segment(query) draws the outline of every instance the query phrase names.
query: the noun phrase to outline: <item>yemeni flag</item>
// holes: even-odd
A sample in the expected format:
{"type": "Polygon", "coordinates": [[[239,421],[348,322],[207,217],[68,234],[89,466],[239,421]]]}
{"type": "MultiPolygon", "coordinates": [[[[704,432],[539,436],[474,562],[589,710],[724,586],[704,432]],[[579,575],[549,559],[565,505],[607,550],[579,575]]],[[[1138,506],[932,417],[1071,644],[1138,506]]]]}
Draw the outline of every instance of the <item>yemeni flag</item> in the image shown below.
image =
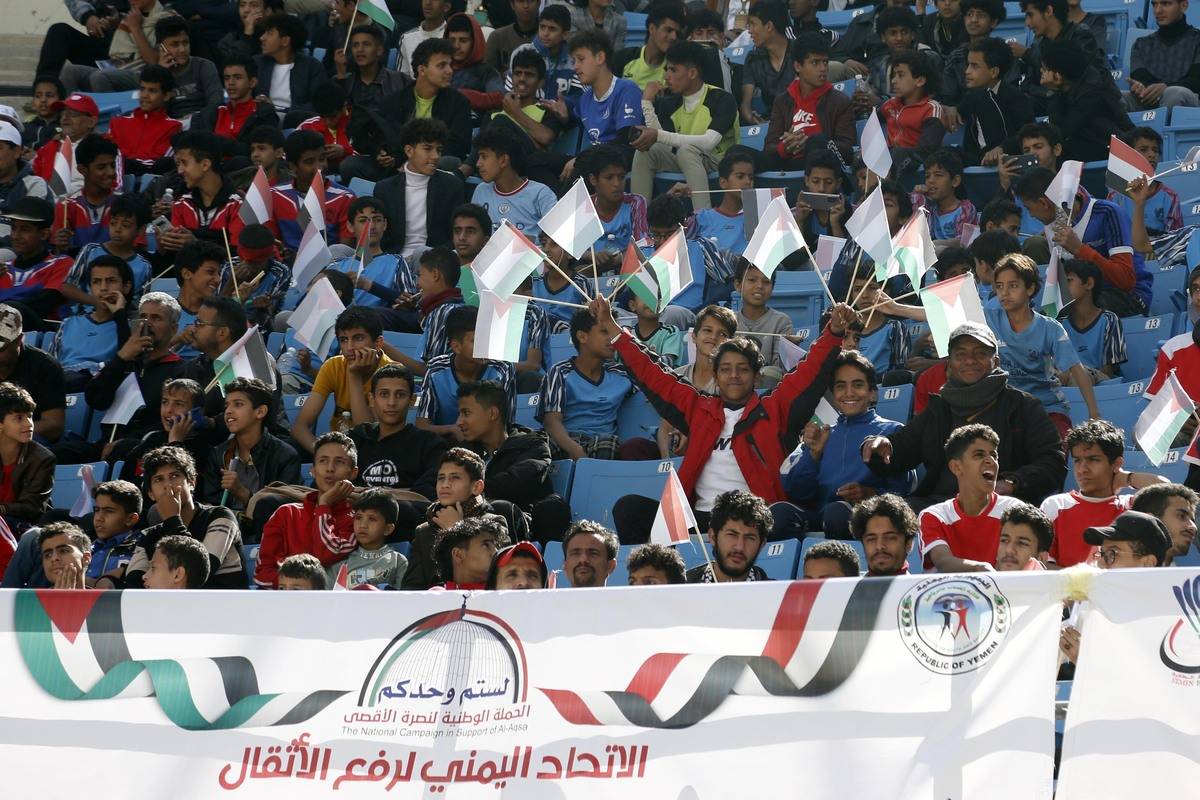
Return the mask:
{"type": "Polygon", "coordinates": [[[74,150],[70,141],[64,138],[59,144],[54,159],[49,182],[50,191],[56,198],[64,198],[70,195],[74,168],[74,150]]]}
{"type": "Polygon", "coordinates": [[[300,207],[297,211],[297,223],[301,229],[305,229],[310,221],[315,222],[317,228],[324,237],[327,226],[324,207],[325,197],[325,181],[319,169],[313,177],[300,207]]]}
{"type": "Polygon", "coordinates": [[[479,309],[475,332],[473,358],[516,363],[520,361],[522,338],[524,330],[528,300],[520,296],[513,296],[504,301],[490,291],[484,290],[479,293],[479,309]]]}
{"type": "Polygon", "coordinates": [[[239,216],[246,225],[259,224],[265,224],[273,217],[273,198],[269,181],[261,165],[255,175],[252,182],[245,192],[243,201],[239,209],[239,216]]]}
{"type": "Polygon", "coordinates": [[[266,349],[257,326],[250,326],[244,335],[214,360],[215,380],[223,391],[225,386],[236,378],[256,378],[273,388],[275,384],[274,375],[266,349]]]}
{"type": "Polygon", "coordinates": [[[630,288],[644,300],[648,297],[657,296],[657,301],[654,307],[661,313],[671,301],[690,286],[693,281],[687,244],[683,229],[679,229],[663,243],[651,256],[639,273],[629,281],[630,288]],[[638,284],[642,284],[643,288],[639,291],[638,284]]]}
{"type": "Polygon", "coordinates": [[[478,289],[487,289],[503,300],[508,300],[520,285],[538,269],[543,259],[539,250],[527,237],[505,219],[473,261],[474,278],[478,289]]]}
{"type": "Polygon", "coordinates": [[[892,242],[893,253],[881,270],[880,262],[876,262],[876,279],[881,282],[893,277],[904,275],[909,279],[911,286],[915,289],[920,287],[923,276],[937,260],[937,254],[933,243],[924,209],[919,209],[905,224],[892,242]]]}
{"type": "Polygon", "coordinates": [[[1154,171],[1147,159],[1135,149],[1114,135],[1110,137],[1110,147],[1106,173],[1106,187],[1122,194],[1127,193],[1128,184],[1138,177],[1144,177],[1148,180],[1154,175],[1154,171]]]}
{"type": "Polygon", "coordinates": [[[371,19],[377,24],[391,31],[395,29],[395,21],[386,3],[379,0],[358,0],[357,9],[371,19]]]}
{"type": "Polygon", "coordinates": [[[863,162],[870,171],[880,178],[884,178],[890,173],[893,163],[887,140],[879,120],[878,114],[873,112],[868,115],[860,140],[860,149],[863,162]]]}
{"type": "Polygon", "coordinates": [[[306,289],[317,274],[333,260],[323,235],[323,231],[313,220],[309,220],[304,229],[300,245],[296,253],[293,263],[293,273],[295,286],[306,289]]]}
{"type": "Polygon", "coordinates": [[[651,529],[650,542],[670,546],[688,542],[691,530],[700,530],[687,497],[675,471],[671,469],[668,473],[657,512],[651,529]]]}
{"type": "Polygon", "coordinates": [[[576,259],[581,258],[605,232],[591,197],[581,177],[572,187],[550,210],[539,222],[540,230],[576,259]]]}
{"type": "Polygon", "coordinates": [[[807,246],[784,197],[776,197],[767,206],[744,252],[743,256],[770,278],[778,266],[787,256],[802,249],[807,250],[807,246]]]}
{"type": "Polygon", "coordinates": [[[760,189],[741,189],[742,195],[744,234],[747,240],[751,239],[767,206],[777,197],[785,197],[785,188],[764,188],[760,189]]]}
{"type": "Polygon", "coordinates": [[[310,719],[347,692],[340,690],[312,690],[260,693],[260,686],[279,685],[289,675],[282,671],[273,679],[258,675],[251,660],[245,656],[225,654],[202,658],[163,659],[161,646],[152,659],[139,660],[136,645],[139,639],[129,640],[123,634],[122,592],[22,590],[16,593],[14,623],[20,656],[34,681],[52,697],[66,702],[98,700],[117,702],[153,699],[172,723],[186,730],[221,730],[297,724],[310,719]]]}
{"type": "Polygon", "coordinates": [[[847,221],[845,227],[853,239],[868,256],[877,264],[886,263],[892,254],[892,244],[881,187],[878,183],[866,200],[857,207],[847,221]]]}
{"type": "Polygon", "coordinates": [[[1143,410],[1135,424],[1134,439],[1153,464],[1157,466],[1161,464],[1179,432],[1194,413],[1195,406],[1178,381],[1172,369],[1160,390],[1143,410]]]}
{"type": "Polygon", "coordinates": [[[919,291],[921,302],[927,313],[927,319],[939,357],[947,357],[949,353],[949,335],[956,327],[967,322],[975,322],[988,327],[980,301],[974,278],[969,272],[959,276],[932,285],[919,291]]]}

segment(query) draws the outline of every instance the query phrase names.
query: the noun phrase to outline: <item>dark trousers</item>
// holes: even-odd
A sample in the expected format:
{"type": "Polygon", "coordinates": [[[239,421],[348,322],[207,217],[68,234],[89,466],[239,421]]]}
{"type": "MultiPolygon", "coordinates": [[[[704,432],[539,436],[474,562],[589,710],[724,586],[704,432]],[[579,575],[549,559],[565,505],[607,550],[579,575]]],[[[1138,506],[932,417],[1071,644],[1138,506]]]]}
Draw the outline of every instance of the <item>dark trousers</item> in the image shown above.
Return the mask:
{"type": "Polygon", "coordinates": [[[59,75],[68,58],[76,65],[95,66],[96,60],[107,57],[112,38],[111,34],[104,38],[95,38],[66,23],[55,23],[49,29],[44,39],[36,72],[37,75],[59,75]]]}
{"type": "Polygon", "coordinates": [[[569,504],[560,495],[552,494],[533,504],[531,511],[530,538],[542,544],[552,541],[561,541],[572,521],[572,514],[569,504]]]}

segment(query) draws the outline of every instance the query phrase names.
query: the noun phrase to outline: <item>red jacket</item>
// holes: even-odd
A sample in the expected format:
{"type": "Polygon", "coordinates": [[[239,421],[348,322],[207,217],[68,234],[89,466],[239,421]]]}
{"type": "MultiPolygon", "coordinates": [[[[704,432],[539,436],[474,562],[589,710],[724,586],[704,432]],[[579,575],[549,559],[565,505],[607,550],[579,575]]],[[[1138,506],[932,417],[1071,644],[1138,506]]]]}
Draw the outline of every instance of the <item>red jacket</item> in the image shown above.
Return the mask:
{"type": "Polygon", "coordinates": [[[289,556],[304,553],[312,554],[325,566],[329,566],[344,558],[358,546],[353,530],[353,513],[349,501],[343,501],[332,508],[317,505],[318,491],[308,493],[303,503],[285,504],[277,509],[264,527],[254,578],[255,583],[263,587],[277,588],[279,564],[289,556]]]}
{"type": "Polygon", "coordinates": [[[128,158],[149,164],[168,155],[172,151],[171,139],[182,130],[182,123],[169,117],[164,108],[148,113],[139,108],[129,114],[112,118],[109,125],[108,137],[117,144],[122,154],[128,158]]]}
{"type": "MultiPolygon", "coordinates": [[[[842,337],[834,335],[828,328],[814,344],[807,357],[784,377],[777,388],[760,397],[756,392],[751,394],[734,431],[732,450],[750,491],[769,503],[787,500],[781,481],[780,468],[784,459],[795,447],[805,424],[810,420],[828,384],[833,361],[841,351],[842,337]]],[[[653,406],[663,418],[689,437],[688,447],[678,474],[682,486],[693,503],[695,485],[725,425],[724,404],[720,397],[700,393],[694,387],[659,367],[627,331],[623,331],[615,344],[616,351],[653,406]]]]}
{"type": "Polygon", "coordinates": [[[317,116],[306,119],[297,126],[297,130],[310,130],[320,133],[324,138],[326,145],[339,145],[344,148],[346,156],[356,155],[348,134],[349,114],[343,114],[339,116],[337,127],[331,130],[323,117],[317,116]]]}

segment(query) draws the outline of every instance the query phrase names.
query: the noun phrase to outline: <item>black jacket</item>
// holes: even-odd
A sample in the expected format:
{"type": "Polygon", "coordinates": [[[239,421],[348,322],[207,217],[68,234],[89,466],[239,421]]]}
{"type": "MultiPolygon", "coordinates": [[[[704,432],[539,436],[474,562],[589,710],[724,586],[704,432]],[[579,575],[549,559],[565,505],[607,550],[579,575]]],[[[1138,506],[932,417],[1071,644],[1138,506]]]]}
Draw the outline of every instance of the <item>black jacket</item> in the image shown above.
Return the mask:
{"type": "Polygon", "coordinates": [[[959,106],[963,129],[963,151],[964,163],[969,166],[979,166],[982,155],[995,147],[1000,146],[1005,153],[1017,153],[1021,149],[1016,134],[1022,126],[1033,121],[1034,117],[1030,100],[1023,92],[1002,80],[995,93],[986,88],[967,90],[959,106]],[[982,130],[984,144],[980,145],[978,125],[982,130]]]}
{"type": "Polygon", "coordinates": [[[485,472],[485,491],[491,499],[506,500],[526,510],[535,503],[553,493],[551,477],[552,459],[547,433],[540,430],[532,430],[515,424],[509,429],[507,439],[488,460],[485,472]]]}
{"type": "MultiPolygon", "coordinates": [[[[416,528],[409,555],[409,565],[402,580],[401,588],[407,590],[425,590],[449,580],[449,576],[441,576],[434,555],[434,545],[441,530],[432,521],[433,515],[442,508],[436,501],[428,508],[426,522],[416,528]]],[[[506,531],[511,542],[528,540],[528,526],[523,514],[516,512],[511,526],[505,516],[498,513],[486,499],[477,496],[464,513],[468,517],[489,517],[506,531]]]]}
{"type": "MultiPolygon", "coordinates": [[[[429,247],[452,246],[451,229],[451,214],[456,207],[465,201],[464,182],[453,174],[439,170],[431,176],[426,195],[426,221],[427,243],[429,247]]],[[[398,252],[404,247],[406,230],[406,173],[402,166],[398,173],[376,184],[373,196],[385,206],[388,222],[382,245],[386,252],[398,252]]]]}
{"type": "Polygon", "coordinates": [[[359,473],[355,483],[373,487],[411,490],[431,499],[436,497],[436,478],[439,460],[446,447],[445,439],[431,432],[419,429],[410,424],[382,440],[379,434],[379,423],[363,423],[352,428],[348,433],[357,448],[359,473]]]}
{"type": "MultiPolygon", "coordinates": [[[[262,437],[257,445],[251,449],[251,458],[259,479],[258,487],[249,486],[252,493],[273,482],[281,482],[290,485],[301,485],[301,458],[293,447],[264,430],[262,437]]],[[[202,502],[215,505],[220,502],[223,491],[220,484],[220,471],[228,468],[229,461],[236,452],[236,447],[232,439],[224,444],[207,450],[207,460],[201,475],[201,482],[197,492],[202,502]]]]}
{"type": "MultiPolygon", "coordinates": [[[[466,159],[471,148],[471,134],[473,126],[470,103],[458,90],[449,88],[440,90],[433,100],[431,116],[445,122],[449,132],[449,136],[443,153],[466,159]]],[[[379,110],[380,114],[392,124],[389,130],[390,147],[389,152],[393,154],[403,154],[399,133],[402,125],[414,116],[416,108],[415,87],[411,86],[382,99],[379,110]]],[[[260,74],[260,86],[263,79],[260,74]]]]}
{"type": "MultiPolygon", "coordinates": [[[[256,103],[255,111],[244,123],[236,138],[232,140],[227,140],[226,155],[250,157],[250,138],[254,130],[260,127],[279,127],[279,119],[274,107],[268,102],[260,101],[256,103]]],[[[209,106],[193,116],[190,129],[213,132],[220,106],[209,106]]]]}
{"type": "Polygon", "coordinates": [[[1086,162],[1107,159],[1111,136],[1131,129],[1135,126],[1126,113],[1121,94],[1112,82],[1108,71],[1102,74],[1094,67],[1089,67],[1082,78],[1065,91],[1057,91],[1049,97],[1047,109],[1050,123],[1056,126],[1062,135],[1063,147],[1062,159],[1086,162]]]}
{"type": "MultiPolygon", "coordinates": [[[[213,387],[206,393],[202,412],[214,422],[213,427],[206,430],[203,435],[204,440],[215,446],[225,441],[230,436],[224,421],[224,395],[220,387],[213,387]]],[[[290,437],[291,426],[282,403],[281,378],[273,357],[267,355],[272,369],[275,388],[266,420],[266,429],[278,437],[290,437]]],[[[201,387],[207,387],[216,375],[211,359],[202,354],[186,362],[184,377],[190,378],[200,383],[201,387]]]]}
{"type": "Polygon", "coordinates": [[[999,451],[1000,479],[1014,481],[1014,496],[1038,506],[1047,495],[1062,492],[1067,468],[1060,434],[1037,399],[1010,386],[1003,389],[995,402],[983,411],[968,419],[956,416],[940,395],[932,395],[927,409],[888,436],[892,446],[891,462],[885,465],[879,457],[873,458],[869,465],[876,474],[895,476],[924,465],[926,472],[913,495],[941,500],[957,494],[957,483],[947,466],[944,445],[951,432],[962,425],[976,423],[988,425],[997,433],[1000,441],[999,451]]]}
{"type": "Polygon", "coordinates": [[[162,429],[159,410],[163,385],[168,381],[183,376],[187,362],[174,353],[152,363],[140,361],[126,361],[116,356],[106,362],[100,371],[87,385],[84,392],[88,406],[97,411],[106,411],[114,401],[117,390],[122,382],[130,372],[135,371],[145,405],[136,412],[122,432],[122,438],[140,438],[150,432],[162,429]]]}
{"type": "MultiPolygon", "coordinates": [[[[311,115],[315,114],[311,98],[313,90],[318,86],[328,81],[324,68],[319,61],[304,53],[296,53],[289,81],[291,96],[291,106],[287,112],[301,112],[311,115]]],[[[255,57],[258,69],[257,84],[259,93],[269,95],[272,75],[277,63],[263,54],[255,57]]]]}

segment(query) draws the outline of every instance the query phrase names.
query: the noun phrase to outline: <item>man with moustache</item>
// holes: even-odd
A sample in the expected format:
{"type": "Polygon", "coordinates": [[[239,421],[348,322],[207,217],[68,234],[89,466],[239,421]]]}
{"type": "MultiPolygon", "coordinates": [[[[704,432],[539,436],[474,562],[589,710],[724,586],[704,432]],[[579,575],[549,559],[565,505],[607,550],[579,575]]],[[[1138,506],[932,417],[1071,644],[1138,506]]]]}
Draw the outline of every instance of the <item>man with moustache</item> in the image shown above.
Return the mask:
{"type": "Polygon", "coordinates": [[[718,495],[712,509],[709,527],[709,538],[713,548],[713,561],[688,570],[687,583],[716,583],[770,580],[763,569],[754,564],[774,522],[769,508],[764,500],[744,490],[733,490],[718,495]]]}
{"type": "Polygon", "coordinates": [[[868,569],[866,576],[871,577],[903,575],[908,573],[907,557],[919,532],[918,518],[905,501],[895,494],[880,494],[869,498],[855,507],[850,523],[851,534],[863,544],[868,569]]]}

